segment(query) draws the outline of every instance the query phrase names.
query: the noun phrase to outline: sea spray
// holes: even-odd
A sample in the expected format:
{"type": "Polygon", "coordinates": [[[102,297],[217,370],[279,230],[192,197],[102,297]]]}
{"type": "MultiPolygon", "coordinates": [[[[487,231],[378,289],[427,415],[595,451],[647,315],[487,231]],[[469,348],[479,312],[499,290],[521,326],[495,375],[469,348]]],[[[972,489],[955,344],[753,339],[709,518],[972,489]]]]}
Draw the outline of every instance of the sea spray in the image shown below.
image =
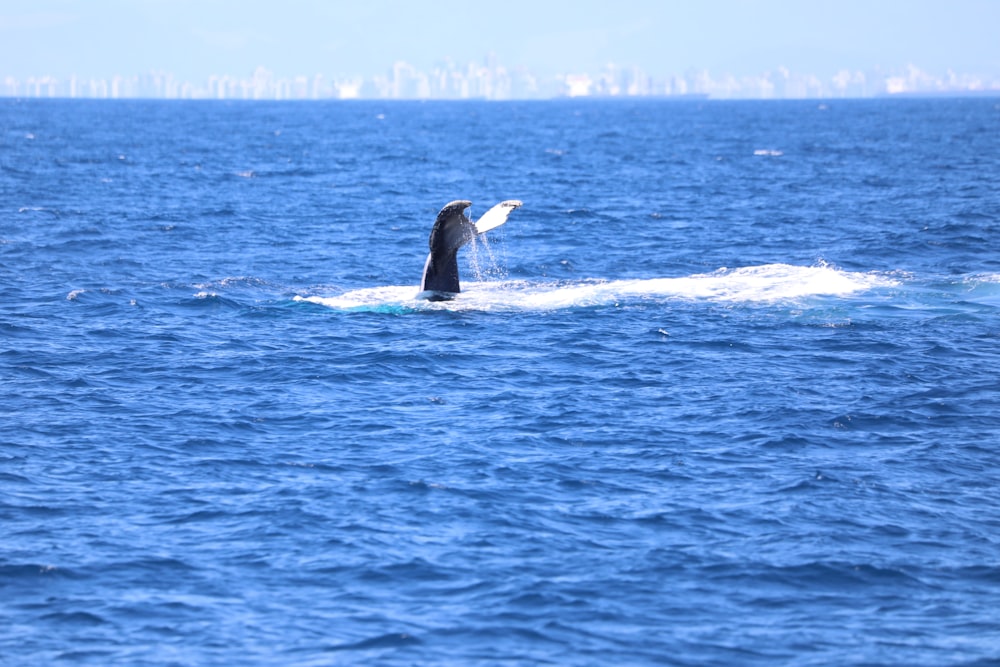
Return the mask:
{"type": "Polygon", "coordinates": [[[473,238],[472,242],[466,248],[467,263],[476,282],[493,282],[505,280],[508,275],[507,266],[506,245],[500,231],[491,232],[497,235],[481,234],[473,238]]]}

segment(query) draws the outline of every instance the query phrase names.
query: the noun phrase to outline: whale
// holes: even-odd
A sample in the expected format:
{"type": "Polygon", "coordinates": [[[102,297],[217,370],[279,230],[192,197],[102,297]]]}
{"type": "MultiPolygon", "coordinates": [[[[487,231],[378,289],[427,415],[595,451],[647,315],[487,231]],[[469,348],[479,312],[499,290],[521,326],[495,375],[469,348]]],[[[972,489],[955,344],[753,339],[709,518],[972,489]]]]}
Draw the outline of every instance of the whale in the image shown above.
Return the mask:
{"type": "Polygon", "coordinates": [[[523,205],[520,200],[507,200],[495,205],[474,223],[465,213],[472,203],[467,200],[455,200],[445,205],[439,212],[431,230],[428,242],[429,251],[424,268],[418,297],[433,301],[451,300],[461,292],[457,254],[460,249],[477,236],[504,224],[511,212],[523,205]]]}

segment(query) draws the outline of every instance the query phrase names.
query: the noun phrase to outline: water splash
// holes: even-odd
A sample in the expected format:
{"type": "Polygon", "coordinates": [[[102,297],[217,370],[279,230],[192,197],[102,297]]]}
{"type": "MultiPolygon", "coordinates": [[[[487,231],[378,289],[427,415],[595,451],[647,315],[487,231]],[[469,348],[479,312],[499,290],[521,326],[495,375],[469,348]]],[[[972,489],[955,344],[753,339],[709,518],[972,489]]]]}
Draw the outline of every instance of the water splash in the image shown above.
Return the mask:
{"type": "Polygon", "coordinates": [[[734,269],[721,268],[714,272],[681,277],[626,280],[595,280],[563,282],[506,281],[502,280],[472,281],[463,284],[463,292],[454,300],[434,303],[416,298],[417,286],[388,286],[353,290],[337,296],[296,296],[294,300],[308,302],[346,311],[385,312],[386,306],[408,310],[497,311],[553,310],[675,300],[764,303],[794,302],[811,297],[851,295],[879,287],[890,287],[898,284],[897,279],[881,274],[843,271],[826,265],[807,267],[782,264],[771,264],[734,269]]]}
{"type": "Polygon", "coordinates": [[[506,280],[508,276],[507,265],[506,248],[502,236],[498,238],[483,234],[475,237],[467,247],[466,251],[467,261],[473,277],[476,282],[486,282],[506,280]]]}

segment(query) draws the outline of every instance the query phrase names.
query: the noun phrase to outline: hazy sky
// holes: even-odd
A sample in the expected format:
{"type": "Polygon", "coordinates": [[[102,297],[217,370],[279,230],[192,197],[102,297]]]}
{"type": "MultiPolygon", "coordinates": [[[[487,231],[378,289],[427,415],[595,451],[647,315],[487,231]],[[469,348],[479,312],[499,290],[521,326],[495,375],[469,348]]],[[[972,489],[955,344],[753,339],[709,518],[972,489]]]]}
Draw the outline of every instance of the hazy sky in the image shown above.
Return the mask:
{"type": "Polygon", "coordinates": [[[0,0],[0,77],[37,75],[102,77],[166,70],[185,80],[200,81],[213,74],[248,75],[260,64],[283,76],[322,73],[330,76],[382,74],[398,59],[425,69],[446,58],[463,64],[493,51],[501,65],[526,66],[540,74],[598,72],[607,62],[639,66],[656,77],[704,67],[714,74],[754,75],[783,65],[797,72],[830,76],[840,68],[893,70],[911,63],[933,73],[1000,74],[1000,0],[490,0],[17,0],[0,0]]]}

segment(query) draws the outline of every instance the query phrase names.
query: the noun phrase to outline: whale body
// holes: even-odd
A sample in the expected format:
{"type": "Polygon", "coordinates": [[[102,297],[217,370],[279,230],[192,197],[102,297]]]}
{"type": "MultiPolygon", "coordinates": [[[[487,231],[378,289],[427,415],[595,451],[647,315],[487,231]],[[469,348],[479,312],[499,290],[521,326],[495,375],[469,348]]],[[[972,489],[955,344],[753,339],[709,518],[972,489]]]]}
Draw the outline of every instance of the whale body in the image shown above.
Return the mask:
{"type": "Polygon", "coordinates": [[[504,224],[511,212],[523,204],[519,200],[508,200],[495,205],[474,223],[464,212],[472,205],[469,200],[456,200],[445,205],[438,214],[429,236],[429,251],[422,277],[419,297],[434,301],[451,299],[461,291],[457,258],[458,250],[478,235],[504,224]]]}

